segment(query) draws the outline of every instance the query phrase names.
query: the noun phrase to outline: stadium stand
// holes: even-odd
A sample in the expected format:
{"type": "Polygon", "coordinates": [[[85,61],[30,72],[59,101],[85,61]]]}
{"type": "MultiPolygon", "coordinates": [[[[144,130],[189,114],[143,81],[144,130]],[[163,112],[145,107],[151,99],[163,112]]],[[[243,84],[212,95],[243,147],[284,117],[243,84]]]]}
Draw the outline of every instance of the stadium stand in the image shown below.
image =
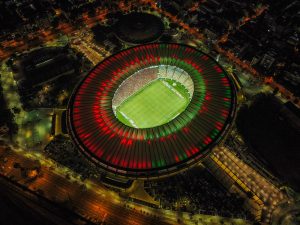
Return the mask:
{"type": "Polygon", "coordinates": [[[123,82],[119,87],[115,93],[114,97],[112,101],[113,108],[114,110],[125,100],[130,96],[135,93],[148,84],[153,81],[160,78],[164,79],[162,78],[174,80],[182,84],[187,90],[191,98],[193,94],[194,88],[193,82],[191,78],[188,73],[181,69],[175,66],[159,65],[160,66],[155,66],[147,68],[140,70],[125,80],[123,82]]]}
{"type": "Polygon", "coordinates": [[[112,104],[114,108],[120,105],[123,101],[149,83],[154,80],[157,79],[158,68],[156,67],[153,67],[149,68],[143,69],[137,72],[127,79],[120,85],[115,94],[113,100],[112,104]]]}
{"type": "Polygon", "coordinates": [[[158,77],[162,78],[166,78],[174,80],[182,84],[187,90],[190,95],[190,97],[192,97],[194,90],[194,85],[192,80],[188,73],[181,69],[175,66],[161,65],[159,67],[159,73],[158,77]]]}

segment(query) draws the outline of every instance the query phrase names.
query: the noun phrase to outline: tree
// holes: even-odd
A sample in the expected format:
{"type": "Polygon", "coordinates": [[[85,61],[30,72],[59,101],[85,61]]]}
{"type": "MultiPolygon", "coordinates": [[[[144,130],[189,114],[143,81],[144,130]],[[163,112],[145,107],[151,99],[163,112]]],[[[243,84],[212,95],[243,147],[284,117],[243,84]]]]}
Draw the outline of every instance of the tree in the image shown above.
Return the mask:
{"type": "Polygon", "coordinates": [[[57,28],[59,24],[60,20],[59,17],[56,16],[56,18],[55,16],[51,22],[51,24],[53,28],[57,28]]]}
{"type": "Polygon", "coordinates": [[[275,95],[279,92],[279,88],[277,86],[273,91],[273,95],[275,95]]]}

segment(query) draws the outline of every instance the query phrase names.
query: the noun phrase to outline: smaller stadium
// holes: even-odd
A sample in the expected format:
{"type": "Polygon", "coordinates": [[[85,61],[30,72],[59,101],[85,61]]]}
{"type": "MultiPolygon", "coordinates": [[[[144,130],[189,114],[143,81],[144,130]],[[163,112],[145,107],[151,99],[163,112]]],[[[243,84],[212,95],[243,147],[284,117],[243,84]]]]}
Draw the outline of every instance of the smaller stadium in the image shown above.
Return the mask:
{"type": "Polygon", "coordinates": [[[164,25],[161,19],[154,15],[146,13],[141,13],[133,12],[128,14],[127,14],[120,17],[114,28],[117,38],[122,41],[129,44],[140,44],[152,42],[156,40],[161,37],[164,31],[164,25]]]}

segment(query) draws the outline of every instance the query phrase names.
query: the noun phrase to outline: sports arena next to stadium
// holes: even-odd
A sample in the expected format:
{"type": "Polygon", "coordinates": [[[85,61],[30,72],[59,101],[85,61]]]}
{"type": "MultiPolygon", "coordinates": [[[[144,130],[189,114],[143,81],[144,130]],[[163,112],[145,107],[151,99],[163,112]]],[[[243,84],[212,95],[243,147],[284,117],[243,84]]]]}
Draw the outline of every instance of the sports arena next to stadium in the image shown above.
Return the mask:
{"type": "Polygon", "coordinates": [[[120,52],[106,59],[97,65],[83,80],[74,91],[68,107],[68,125],[71,136],[82,152],[92,161],[108,172],[129,178],[156,178],[172,174],[196,164],[207,155],[210,151],[224,136],[228,130],[235,114],[236,100],[236,93],[234,84],[226,73],[212,58],[192,47],[179,44],[154,43],[136,46],[120,52]]]}

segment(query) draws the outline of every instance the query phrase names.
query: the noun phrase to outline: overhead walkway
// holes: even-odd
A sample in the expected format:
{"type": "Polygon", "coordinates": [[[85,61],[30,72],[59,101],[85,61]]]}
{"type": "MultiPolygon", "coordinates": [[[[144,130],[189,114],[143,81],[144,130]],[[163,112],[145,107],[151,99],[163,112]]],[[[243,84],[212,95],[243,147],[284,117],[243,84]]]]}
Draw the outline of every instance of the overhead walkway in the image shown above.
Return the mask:
{"type": "Polygon", "coordinates": [[[247,200],[246,208],[247,206],[249,208],[257,221],[261,222],[270,223],[272,212],[280,202],[284,201],[287,197],[282,191],[250,166],[241,160],[226,147],[217,147],[209,157],[204,162],[205,165],[229,191],[238,193],[247,200]]]}

